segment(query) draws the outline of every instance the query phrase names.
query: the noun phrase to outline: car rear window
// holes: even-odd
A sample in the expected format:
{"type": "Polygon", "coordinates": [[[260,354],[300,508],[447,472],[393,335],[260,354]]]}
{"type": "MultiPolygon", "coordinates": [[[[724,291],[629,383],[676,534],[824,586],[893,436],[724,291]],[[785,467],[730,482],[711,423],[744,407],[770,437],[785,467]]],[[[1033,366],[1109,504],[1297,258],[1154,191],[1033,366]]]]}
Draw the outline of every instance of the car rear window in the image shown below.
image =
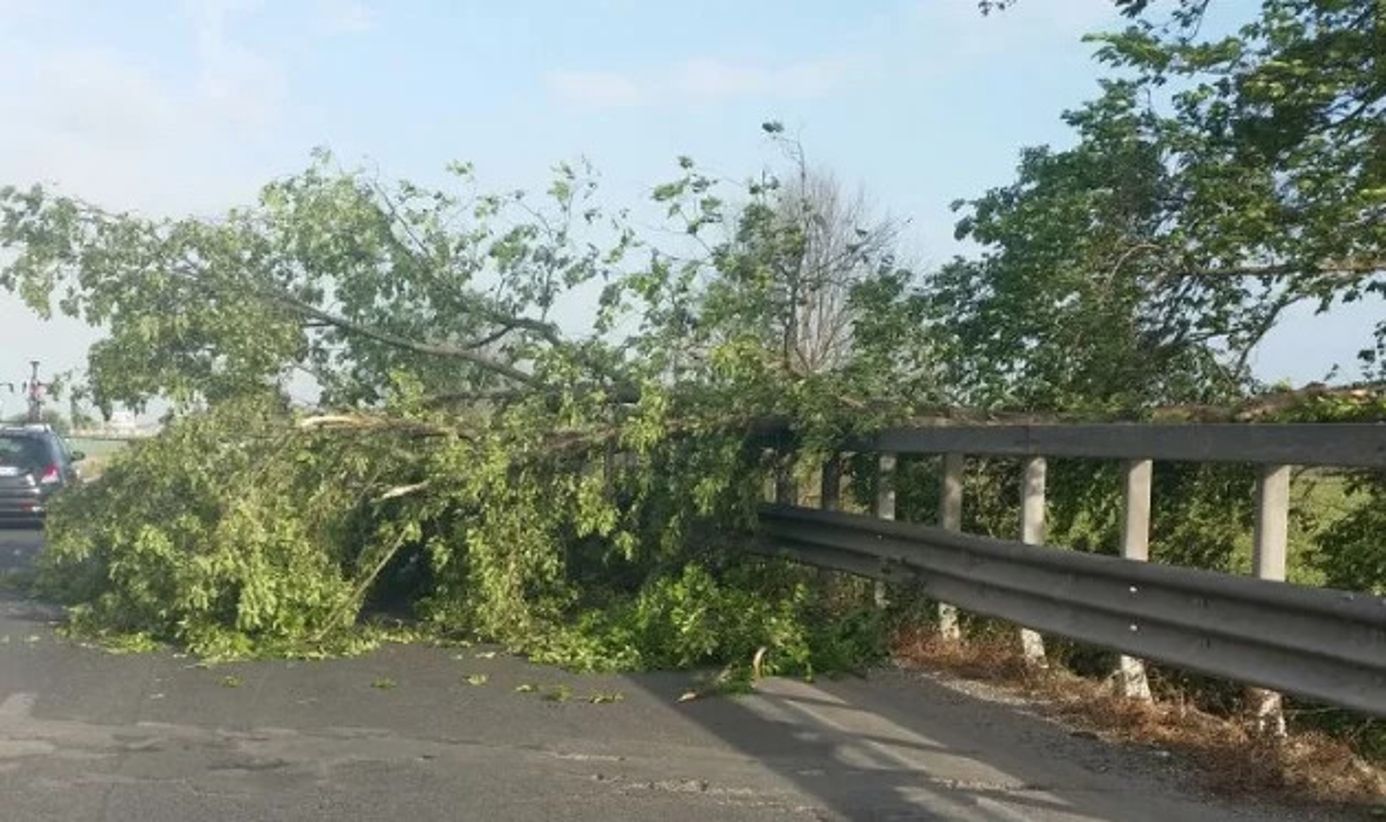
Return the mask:
{"type": "Polygon", "coordinates": [[[28,471],[43,467],[50,461],[47,448],[43,442],[37,438],[28,436],[0,434],[0,466],[20,469],[28,471]]]}

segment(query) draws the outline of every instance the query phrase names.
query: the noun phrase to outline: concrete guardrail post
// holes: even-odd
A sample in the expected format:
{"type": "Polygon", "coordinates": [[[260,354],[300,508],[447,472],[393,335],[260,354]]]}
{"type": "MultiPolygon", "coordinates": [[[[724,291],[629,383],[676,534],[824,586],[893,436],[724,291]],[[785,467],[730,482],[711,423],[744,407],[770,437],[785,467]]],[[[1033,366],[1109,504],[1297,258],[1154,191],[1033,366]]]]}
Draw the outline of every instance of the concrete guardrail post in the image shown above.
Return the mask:
{"type": "MultiPolygon", "coordinates": [[[[896,496],[897,456],[892,453],[883,453],[878,456],[877,469],[877,481],[874,508],[875,515],[883,519],[892,520],[896,519],[896,496]]],[[[877,608],[884,608],[889,604],[888,589],[885,582],[879,580],[874,583],[874,600],[877,608]]]]}
{"type": "MultiPolygon", "coordinates": [[[[1151,504],[1152,461],[1148,460],[1127,460],[1122,463],[1123,493],[1121,557],[1136,561],[1149,561],[1149,535],[1151,504]]],[[[1118,665],[1117,681],[1119,692],[1124,696],[1145,701],[1151,701],[1151,694],[1143,660],[1121,654],[1118,665]]],[[[1133,588],[1131,594],[1140,593],[1133,588]]],[[[1132,630],[1138,630],[1138,626],[1133,625],[1132,630]]]]}
{"type": "MultiPolygon", "coordinates": [[[[1256,486],[1256,515],[1253,542],[1253,565],[1255,575],[1260,579],[1282,581],[1286,578],[1291,467],[1287,465],[1268,465],[1259,466],[1256,486]]],[[[1261,688],[1250,688],[1248,695],[1258,731],[1282,738],[1286,732],[1281,694],[1261,688]]]]}
{"type": "Polygon", "coordinates": [[[820,509],[831,511],[839,511],[841,507],[841,493],[842,462],[839,454],[833,454],[823,463],[821,478],[820,509]]]}
{"type": "MultiPolygon", "coordinates": [[[[1021,542],[1040,546],[1045,540],[1045,489],[1047,464],[1044,457],[1033,456],[1025,458],[1022,480],[1021,542]]],[[[1042,665],[1046,656],[1042,637],[1038,632],[1022,627],[1020,634],[1023,657],[1029,662],[1042,665]]]]}
{"type": "MultiPolygon", "coordinates": [[[[939,505],[939,524],[941,528],[952,531],[961,531],[962,522],[965,458],[964,454],[951,453],[943,455],[943,466],[939,505]]],[[[957,608],[953,605],[941,602],[938,607],[939,634],[946,640],[960,640],[961,634],[957,608]]]]}
{"type": "Polygon", "coordinates": [[[797,505],[799,501],[799,489],[797,480],[794,474],[795,464],[795,458],[792,451],[785,450],[778,453],[775,469],[775,502],[784,505],[797,505]]]}
{"type": "MultiPolygon", "coordinates": [[[[820,476],[820,490],[819,507],[826,511],[839,511],[841,507],[841,481],[842,467],[841,454],[833,453],[823,463],[820,476]]],[[[832,573],[827,569],[819,568],[817,572],[821,583],[825,585],[831,585],[832,573]]]]}

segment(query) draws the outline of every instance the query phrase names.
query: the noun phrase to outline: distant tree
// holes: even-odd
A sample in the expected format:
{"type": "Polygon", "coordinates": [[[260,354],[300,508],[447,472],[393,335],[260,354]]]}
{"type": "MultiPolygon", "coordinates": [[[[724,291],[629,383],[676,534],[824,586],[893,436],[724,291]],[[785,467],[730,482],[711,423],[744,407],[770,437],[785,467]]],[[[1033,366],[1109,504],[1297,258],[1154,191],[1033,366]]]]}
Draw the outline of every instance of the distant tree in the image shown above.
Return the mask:
{"type": "Polygon", "coordinates": [[[686,255],[658,252],[650,277],[641,278],[643,294],[654,302],[645,315],[649,338],[635,349],[657,357],[671,357],[671,376],[693,363],[707,363],[731,349],[756,352],[762,370],[793,378],[825,378],[857,397],[894,398],[904,403],[937,399],[919,304],[909,290],[916,277],[898,261],[899,222],[874,214],[865,197],[849,195],[833,176],[810,166],[798,141],[785,137],[781,125],[772,121],[763,127],[791,162],[785,175],[762,174],[741,187],[707,176],[685,158],[682,178],[657,188],[654,195],[692,240],[693,251],[686,255]]]}
{"type": "Polygon", "coordinates": [[[709,291],[705,307],[732,320],[731,312],[738,312],[744,328],[762,327],[767,343],[781,350],[783,366],[787,371],[810,374],[839,370],[849,359],[856,316],[851,297],[854,290],[894,265],[900,225],[894,220],[874,216],[863,194],[849,195],[831,174],[811,167],[799,142],[783,137],[777,124],[766,125],[791,161],[790,173],[781,178],[765,179],[753,188],[753,199],[735,214],[735,236],[712,257],[724,273],[709,291]]]}
{"type": "Polygon", "coordinates": [[[792,330],[790,350],[792,366],[811,373],[843,367],[851,354],[855,316],[851,299],[853,291],[894,262],[900,225],[892,220],[874,218],[863,195],[848,195],[837,180],[826,172],[809,170],[793,179],[784,189],[776,208],[777,217],[801,239],[802,245],[790,262],[794,267],[785,279],[796,286],[797,301],[792,319],[785,326],[792,330]]]}
{"type": "MultiPolygon", "coordinates": [[[[72,428],[69,419],[54,409],[44,409],[41,413],[39,423],[48,425],[58,433],[65,436],[70,433],[72,428]]],[[[28,412],[10,416],[5,422],[12,425],[24,425],[30,423],[28,412]]]]}

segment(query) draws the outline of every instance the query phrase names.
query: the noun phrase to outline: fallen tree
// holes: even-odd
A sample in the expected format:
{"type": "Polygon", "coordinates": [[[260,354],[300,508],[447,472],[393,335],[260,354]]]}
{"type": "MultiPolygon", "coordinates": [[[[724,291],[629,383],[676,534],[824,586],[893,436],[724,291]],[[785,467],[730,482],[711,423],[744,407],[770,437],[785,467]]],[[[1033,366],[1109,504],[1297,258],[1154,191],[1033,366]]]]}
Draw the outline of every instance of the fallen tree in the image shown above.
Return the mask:
{"type": "Polygon", "coordinates": [[[49,593],[72,604],[75,628],[88,636],[168,639],[210,656],[333,653],[370,642],[362,613],[403,610],[430,635],[483,636],[532,655],[585,667],[684,665],[760,657],[766,670],[850,664],[880,638],[824,614],[807,572],[757,573],[760,562],[725,549],[739,525],[749,524],[767,461],[750,434],[788,420],[807,441],[832,442],[848,427],[888,419],[906,392],[928,380],[924,368],[873,369],[898,339],[851,340],[857,291],[867,286],[898,288],[908,277],[890,263],[890,227],[856,223],[860,208],[819,213],[808,188],[783,189],[768,176],[743,188],[735,204],[713,195],[720,184],[683,162],[681,178],[656,191],[656,201],[686,238],[673,249],[654,249],[595,205],[593,184],[582,170],[562,166],[543,200],[471,192],[467,168],[456,168],[464,194],[382,183],[320,155],[308,172],[266,185],[256,206],[213,218],[156,219],[113,212],[40,189],[0,191],[0,242],[17,252],[0,271],[0,284],[22,295],[40,313],[62,310],[110,332],[91,351],[87,395],[102,410],[165,398],[173,404],[164,433],[117,460],[100,480],[64,499],[52,514],[42,582],[49,593]],[[853,396],[871,397],[871,413],[838,403],[853,396]],[[305,390],[319,393],[308,407],[288,399],[305,390]]]}

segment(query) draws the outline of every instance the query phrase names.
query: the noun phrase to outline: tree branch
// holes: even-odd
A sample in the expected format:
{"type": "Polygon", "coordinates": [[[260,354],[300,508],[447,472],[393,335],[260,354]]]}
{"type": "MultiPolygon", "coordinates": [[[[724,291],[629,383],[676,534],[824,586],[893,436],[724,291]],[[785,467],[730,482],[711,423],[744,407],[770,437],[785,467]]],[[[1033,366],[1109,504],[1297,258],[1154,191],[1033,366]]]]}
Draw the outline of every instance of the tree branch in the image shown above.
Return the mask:
{"type": "MultiPolygon", "coordinates": [[[[415,340],[399,336],[350,319],[326,310],[274,288],[247,282],[244,288],[254,297],[276,304],[311,320],[400,349],[426,355],[459,359],[472,363],[485,370],[527,385],[537,385],[540,381],[531,374],[478,352],[467,346],[415,340]]],[[[170,271],[195,286],[217,292],[229,290],[206,281],[195,268],[175,268],[170,271]]],[[[507,318],[514,320],[514,327],[521,327],[530,322],[521,318],[507,318]]],[[[195,266],[190,261],[186,266],[195,266]]]]}
{"type": "Polygon", "coordinates": [[[396,348],[426,355],[460,359],[512,380],[529,385],[536,385],[539,381],[531,374],[482,354],[468,347],[405,338],[351,320],[340,315],[329,312],[285,294],[267,289],[256,289],[258,296],[272,300],[294,311],[333,326],[341,330],[356,334],[396,348]]]}
{"type": "Polygon", "coordinates": [[[1380,272],[1386,272],[1386,260],[1366,259],[1327,262],[1312,270],[1293,264],[1284,264],[1261,266],[1237,266],[1222,268],[1197,268],[1168,272],[1165,276],[1174,278],[1207,279],[1249,277],[1284,277],[1298,274],[1329,275],[1346,278],[1353,278],[1380,272]]]}

